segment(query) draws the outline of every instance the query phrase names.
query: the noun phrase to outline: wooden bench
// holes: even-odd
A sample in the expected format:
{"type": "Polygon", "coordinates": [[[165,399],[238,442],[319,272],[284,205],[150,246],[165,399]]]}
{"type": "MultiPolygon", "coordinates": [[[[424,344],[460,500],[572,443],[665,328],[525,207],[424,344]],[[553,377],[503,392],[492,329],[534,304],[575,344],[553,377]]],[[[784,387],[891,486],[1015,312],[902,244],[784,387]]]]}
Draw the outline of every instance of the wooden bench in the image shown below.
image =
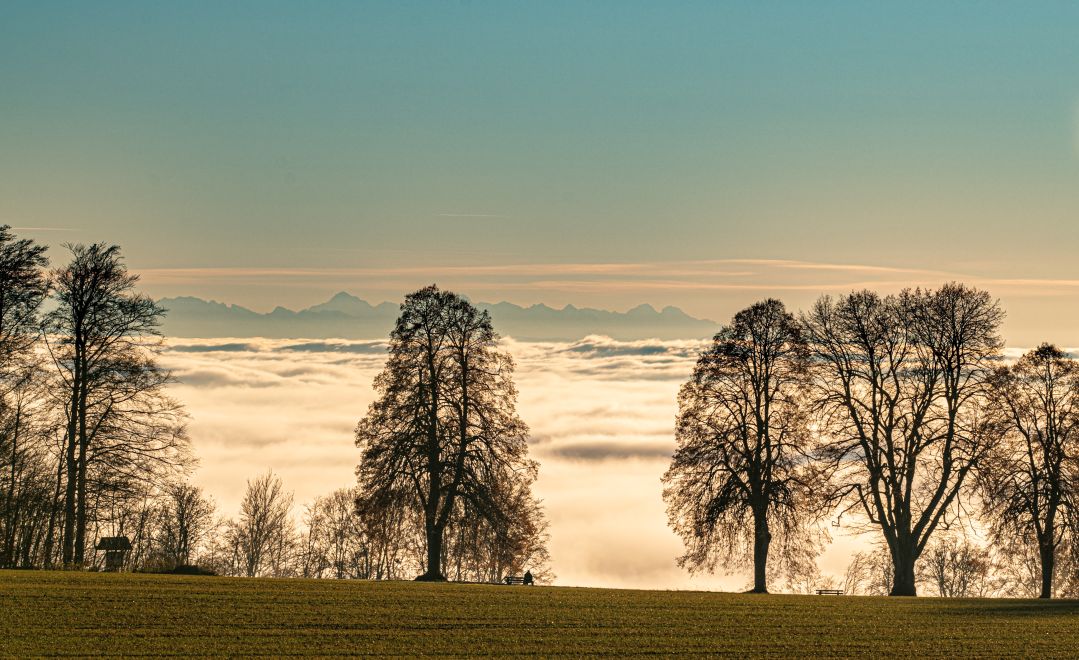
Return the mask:
{"type": "Polygon", "coordinates": [[[844,591],[841,589],[817,589],[816,592],[817,595],[843,595],[844,591]]]}
{"type": "Polygon", "coordinates": [[[526,583],[524,576],[514,576],[508,575],[504,578],[503,582],[508,585],[525,585],[532,586],[533,584],[531,581],[526,583]]]}

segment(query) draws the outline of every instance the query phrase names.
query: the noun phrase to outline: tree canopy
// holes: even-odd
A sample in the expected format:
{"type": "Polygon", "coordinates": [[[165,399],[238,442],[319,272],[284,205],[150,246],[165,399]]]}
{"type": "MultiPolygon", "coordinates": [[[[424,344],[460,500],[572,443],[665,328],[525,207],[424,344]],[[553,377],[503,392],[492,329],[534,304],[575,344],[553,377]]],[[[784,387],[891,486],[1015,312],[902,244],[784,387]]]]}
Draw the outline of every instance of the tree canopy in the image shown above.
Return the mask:
{"type": "Polygon", "coordinates": [[[488,525],[497,538],[506,538],[517,516],[529,515],[530,508],[513,507],[514,494],[528,488],[537,475],[538,465],[528,457],[527,427],[517,416],[512,357],[498,349],[498,340],[489,315],[456,294],[430,286],[407,295],[391,338],[386,366],[375,380],[377,398],[357,427],[356,440],[363,453],[357,472],[362,509],[412,508],[421,515],[427,550],[427,564],[421,579],[445,580],[444,532],[451,524],[488,525]]]}

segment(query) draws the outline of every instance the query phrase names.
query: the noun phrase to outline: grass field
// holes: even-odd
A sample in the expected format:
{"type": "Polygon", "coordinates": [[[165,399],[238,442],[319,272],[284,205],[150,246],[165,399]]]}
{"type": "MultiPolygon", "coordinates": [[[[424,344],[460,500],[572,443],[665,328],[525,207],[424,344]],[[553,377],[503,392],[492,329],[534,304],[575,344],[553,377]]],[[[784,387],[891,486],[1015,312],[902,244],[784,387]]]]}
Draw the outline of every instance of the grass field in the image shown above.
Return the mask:
{"type": "Polygon", "coordinates": [[[371,654],[411,655],[430,654],[473,655],[491,654],[598,655],[726,653],[742,655],[805,656],[893,655],[898,656],[1076,656],[1079,652],[1079,601],[962,600],[797,596],[587,589],[581,588],[254,579],[114,574],[0,571],[0,655],[69,654],[73,655],[210,654],[304,655],[371,654]]]}

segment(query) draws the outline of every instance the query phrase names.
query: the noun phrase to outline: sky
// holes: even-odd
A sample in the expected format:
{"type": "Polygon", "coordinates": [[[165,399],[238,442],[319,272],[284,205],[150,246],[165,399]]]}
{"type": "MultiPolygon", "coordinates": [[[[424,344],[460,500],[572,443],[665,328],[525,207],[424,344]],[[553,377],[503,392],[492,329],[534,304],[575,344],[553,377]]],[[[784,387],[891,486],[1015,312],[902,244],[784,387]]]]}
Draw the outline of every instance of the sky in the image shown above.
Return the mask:
{"type": "MultiPolygon", "coordinates": [[[[990,290],[1008,311],[1003,334],[1013,349],[1048,340],[1079,347],[1079,4],[1072,2],[519,2],[64,2],[7,0],[0,9],[0,222],[49,245],[58,264],[66,242],[116,242],[151,296],[195,295],[267,311],[278,305],[306,308],[343,289],[377,304],[435,281],[477,300],[627,309],[643,302],[721,321],[760,298],[776,296],[801,309],[818,297],[866,287],[887,291],[959,280],[990,290]]],[[[556,569],[566,583],[647,586],[727,585],[692,580],[672,566],[679,545],[664,524],[658,482],[673,442],[674,391],[692,367],[687,353],[662,366],[601,354],[569,355],[557,346],[512,344],[520,363],[521,409],[545,474],[536,486],[548,504],[556,569]],[[633,551],[612,563],[602,530],[633,551]],[[626,502],[597,500],[610,491],[627,493],[626,502]]],[[[254,339],[251,351],[170,351],[203,465],[198,476],[229,513],[245,477],[274,466],[304,500],[326,484],[348,485],[356,458],[350,432],[366,406],[381,354],[300,351],[254,339]]]]}
{"type": "Polygon", "coordinates": [[[119,243],[153,295],[199,295],[264,310],[311,305],[342,289],[378,303],[435,280],[481,299],[625,309],[642,302],[677,305],[699,316],[722,319],[757,298],[777,294],[802,307],[820,293],[865,284],[876,267],[902,269],[883,288],[959,278],[991,289],[1012,312],[1007,329],[1023,345],[1042,337],[1079,344],[1079,278],[1072,253],[1079,241],[1079,10],[1075,3],[923,3],[361,2],[99,3],[5,2],[0,35],[0,220],[49,243],[104,241],[119,243]],[[692,275],[670,276],[672,267],[731,259],[795,260],[844,270],[838,283],[821,269],[784,272],[781,281],[722,264],[692,275]],[[608,274],[612,268],[633,274],[629,284],[608,274]],[[577,276],[553,277],[568,264],[577,276]]]}

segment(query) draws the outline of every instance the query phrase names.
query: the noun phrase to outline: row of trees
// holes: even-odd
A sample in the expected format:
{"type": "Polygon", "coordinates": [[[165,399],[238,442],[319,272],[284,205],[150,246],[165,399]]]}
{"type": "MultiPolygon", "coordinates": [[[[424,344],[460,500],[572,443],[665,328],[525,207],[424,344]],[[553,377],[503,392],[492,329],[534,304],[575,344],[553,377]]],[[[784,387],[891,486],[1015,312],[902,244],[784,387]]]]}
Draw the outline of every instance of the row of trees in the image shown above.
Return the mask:
{"type": "MultiPolygon", "coordinates": [[[[377,512],[357,509],[357,489],[342,488],[315,499],[297,511],[292,494],[277,475],[269,472],[248,481],[236,518],[215,518],[215,504],[198,487],[178,483],[124,510],[124,528],[133,545],[125,569],[136,571],[202,570],[224,575],[251,577],[293,577],[341,579],[408,579],[425,569],[427,556],[422,518],[401,516],[402,511],[377,512]]],[[[495,581],[507,570],[521,570],[524,561],[542,571],[547,564],[542,535],[529,539],[542,550],[520,555],[521,559],[500,555],[483,528],[469,527],[459,522],[450,529],[445,546],[452,580],[495,581]]]]}
{"type": "Polygon", "coordinates": [[[84,566],[97,534],[124,530],[131,522],[132,503],[144,500],[150,493],[162,493],[192,466],[183,408],[165,394],[171,375],[156,362],[160,339],[158,329],[164,310],[134,289],[138,278],[126,271],[118,247],[101,244],[69,246],[70,262],[50,271],[43,246],[15,237],[6,225],[0,228],[0,467],[4,475],[0,493],[0,566],[84,566]]]}
{"type": "MultiPolygon", "coordinates": [[[[16,237],[0,226],[0,462],[0,566],[84,566],[95,537],[124,534],[134,537],[133,566],[166,567],[190,563],[198,548],[201,563],[228,574],[387,578],[418,572],[421,579],[493,581],[527,567],[539,578],[547,574],[546,519],[531,491],[539,467],[527,454],[527,428],[517,415],[512,359],[501,350],[489,316],[461,297],[431,286],[407,296],[392,336],[386,366],[375,382],[377,397],[355,432],[362,455],[355,489],[338,491],[307,506],[300,533],[291,517],[292,499],[272,473],[250,482],[238,520],[212,523],[212,503],[183,480],[192,466],[183,408],[164,393],[172,376],[157,363],[163,309],[135,289],[138,278],[128,272],[115,245],[71,245],[68,265],[49,271],[44,247],[16,237]]],[[[788,576],[805,575],[825,537],[818,523],[831,514],[877,531],[890,563],[889,594],[912,595],[934,565],[938,592],[954,592],[941,567],[984,565],[1030,566],[1036,557],[1042,597],[1050,597],[1061,562],[1071,585],[1076,562],[1076,436],[1079,426],[1079,367],[1059,349],[1045,344],[1009,366],[1002,360],[1001,309],[985,292],[952,283],[934,291],[910,290],[889,297],[866,291],[822,300],[797,318],[775,299],[752,305],[718,333],[679,395],[678,448],[663,482],[671,525],[687,543],[681,563],[695,571],[752,562],[755,592],[769,589],[769,560],[788,576]],[[1008,560],[973,561],[970,547],[939,552],[929,541],[938,530],[950,531],[981,526],[1008,560]],[[917,566],[929,547],[932,560],[917,566]]]]}
{"type": "Polygon", "coordinates": [[[169,570],[191,563],[224,574],[387,579],[420,573],[436,579],[491,581],[530,566],[538,578],[547,575],[546,520],[530,489],[538,468],[527,456],[527,428],[516,415],[511,359],[496,350],[497,340],[489,318],[460,297],[430,287],[408,297],[394,333],[389,361],[375,388],[383,395],[356,431],[364,452],[358,488],[338,490],[305,506],[300,526],[293,519],[293,499],[272,473],[250,481],[236,520],[215,520],[213,502],[185,480],[194,466],[183,407],[165,394],[172,377],[156,360],[164,342],[159,329],[165,310],[136,289],[138,278],[126,270],[118,247],[101,244],[68,246],[71,258],[65,267],[49,270],[44,246],[16,238],[8,226],[1,226],[0,241],[0,567],[83,567],[95,565],[94,542],[104,536],[127,536],[133,542],[127,567],[137,570],[169,570]]]}
{"type": "MultiPolygon", "coordinates": [[[[694,571],[752,563],[755,592],[768,591],[770,557],[781,573],[793,573],[820,549],[824,534],[818,524],[828,516],[853,521],[855,530],[875,530],[889,561],[888,594],[915,596],[918,582],[929,583],[926,564],[949,565],[939,553],[919,567],[935,532],[974,529],[987,533],[1001,558],[981,563],[1014,566],[1030,555],[1037,556],[1039,596],[1052,596],[1057,562],[1074,550],[1079,439],[1079,372],[1074,361],[1052,345],[1043,345],[1009,366],[1004,362],[999,327],[1005,314],[987,292],[952,283],[935,290],[910,290],[886,297],[867,290],[836,298],[825,296],[797,318],[776,299],[766,300],[738,313],[716,336],[679,394],[678,448],[663,482],[670,523],[688,549],[679,562],[694,571]]],[[[937,592],[952,591],[940,577],[937,592]]]]}

